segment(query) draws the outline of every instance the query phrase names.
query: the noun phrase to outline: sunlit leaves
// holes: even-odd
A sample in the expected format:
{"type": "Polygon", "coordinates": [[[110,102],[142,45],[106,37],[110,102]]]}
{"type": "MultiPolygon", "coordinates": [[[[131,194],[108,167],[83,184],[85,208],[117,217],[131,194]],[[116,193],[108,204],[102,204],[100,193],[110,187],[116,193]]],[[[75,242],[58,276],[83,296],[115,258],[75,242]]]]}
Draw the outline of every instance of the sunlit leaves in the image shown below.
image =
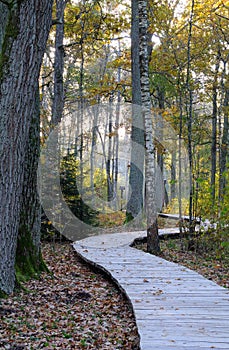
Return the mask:
{"type": "Polygon", "coordinates": [[[125,64],[124,54],[126,37],[130,29],[130,13],[129,8],[117,0],[111,1],[106,1],[102,0],[93,2],[87,0],[82,2],[80,1],[69,4],[66,9],[65,22],[65,32],[67,44],[65,46],[66,55],[66,68],[68,72],[67,77],[71,83],[68,86],[68,98],[75,98],[74,90],[78,89],[80,84],[79,79],[80,70],[83,71],[83,91],[84,99],[92,103],[96,103],[98,97],[101,96],[109,97],[110,94],[117,89],[116,85],[117,79],[117,70],[122,68],[125,64]]]}

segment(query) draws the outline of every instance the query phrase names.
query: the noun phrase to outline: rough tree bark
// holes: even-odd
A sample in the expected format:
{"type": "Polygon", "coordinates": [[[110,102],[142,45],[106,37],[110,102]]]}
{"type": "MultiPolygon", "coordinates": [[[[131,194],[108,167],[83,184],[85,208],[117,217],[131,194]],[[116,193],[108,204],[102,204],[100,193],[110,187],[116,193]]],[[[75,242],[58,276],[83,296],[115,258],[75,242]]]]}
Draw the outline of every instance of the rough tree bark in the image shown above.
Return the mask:
{"type": "Polygon", "coordinates": [[[2,50],[2,46],[4,39],[5,32],[6,26],[8,19],[8,7],[4,4],[0,2],[0,14],[1,18],[0,25],[0,53],[2,50]]]}
{"type": "Polygon", "coordinates": [[[160,249],[159,243],[158,228],[157,224],[156,187],[155,155],[155,151],[153,141],[153,133],[152,120],[150,91],[148,57],[148,37],[147,33],[148,29],[148,23],[147,8],[148,2],[145,0],[139,0],[139,54],[141,90],[141,95],[143,112],[145,131],[145,171],[146,191],[145,195],[147,224],[147,251],[151,253],[158,253],[160,249]]]}
{"type": "Polygon", "coordinates": [[[10,2],[8,18],[2,48],[0,66],[0,109],[1,113],[0,124],[0,214],[0,239],[1,243],[0,260],[0,291],[8,294],[13,291],[15,283],[15,259],[21,209],[25,164],[25,160],[29,138],[29,133],[36,106],[37,83],[44,51],[51,24],[52,1],[48,0],[26,0],[20,1],[10,2]]]}
{"type": "Polygon", "coordinates": [[[54,72],[54,92],[52,108],[52,117],[51,122],[53,126],[57,125],[61,120],[63,112],[64,106],[64,85],[63,81],[64,61],[64,48],[63,44],[64,38],[64,12],[66,5],[67,0],[56,0],[56,16],[57,20],[55,38],[55,49],[54,72]]]}
{"type": "Polygon", "coordinates": [[[187,102],[186,106],[187,110],[187,115],[188,137],[188,146],[189,166],[189,228],[190,232],[194,232],[193,221],[193,166],[193,162],[192,145],[193,111],[193,93],[191,85],[191,46],[193,31],[193,22],[194,12],[195,0],[192,0],[191,5],[191,9],[189,21],[188,43],[187,44],[187,76],[186,81],[187,95],[187,102]]]}
{"type": "Polygon", "coordinates": [[[182,235],[182,160],[181,162],[182,154],[182,143],[183,123],[183,103],[181,81],[180,83],[181,77],[181,69],[179,69],[179,72],[177,85],[179,93],[179,120],[179,126],[178,145],[178,195],[179,215],[179,227],[180,235],[182,235]]]}
{"type": "Polygon", "coordinates": [[[46,270],[45,264],[43,262],[40,249],[41,216],[41,208],[37,188],[37,173],[39,157],[40,143],[40,111],[39,88],[37,83],[37,90],[36,103],[30,126],[28,143],[26,149],[27,149],[24,162],[24,176],[22,194],[20,216],[20,223],[17,241],[16,262],[15,266],[18,277],[24,279],[31,277],[42,271],[46,270]]]}
{"type": "Polygon", "coordinates": [[[107,153],[108,151],[106,164],[107,182],[107,200],[108,202],[112,201],[113,197],[113,180],[111,175],[112,163],[112,140],[113,142],[112,131],[113,126],[112,124],[113,108],[112,103],[113,105],[113,94],[112,94],[109,99],[109,109],[107,114],[108,138],[108,148],[107,153]]]}
{"type": "Polygon", "coordinates": [[[171,201],[175,199],[176,197],[176,171],[177,155],[177,151],[175,148],[172,152],[171,165],[171,187],[170,185],[171,190],[171,194],[170,199],[171,201]]]}
{"type": "Polygon", "coordinates": [[[221,177],[219,186],[220,186],[219,190],[219,194],[220,200],[222,200],[225,194],[226,184],[227,186],[225,174],[226,170],[228,170],[228,163],[227,165],[229,151],[228,153],[229,141],[229,120],[228,116],[229,100],[229,90],[227,87],[226,89],[224,103],[224,116],[223,131],[221,148],[220,161],[220,177],[221,177]]]}
{"type": "Polygon", "coordinates": [[[131,51],[132,83],[132,130],[131,134],[132,146],[131,152],[130,175],[129,182],[131,190],[131,194],[129,200],[127,204],[127,210],[126,214],[127,218],[127,222],[131,220],[137,216],[141,211],[143,207],[143,183],[144,161],[144,153],[142,157],[142,154],[135,148],[144,150],[144,127],[143,118],[141,118],[141,114],[139,112],[140,108],[137,108],[137,106],[141,106],[141,85],[140,80],[139,57],[139,23],[138,4],[138,0],[132,0],[131,4],[132,8],[131,38],[131,51]]]}
{"type": "Polygon", "coordinates": [[[215,186],[216,174],[216,167],[217,161],[216,157],[217,143],[217,121],[218,109],[217,105],[218,97],[218,77],[220,62],[220,52],[218,52],[216,59],[214,78],[212,89],[212,108],[213,106],[212,113],[212,133],[211,154],[211,191],[213,203],[215,202],[215,196],[216,190],[215,186]]]}

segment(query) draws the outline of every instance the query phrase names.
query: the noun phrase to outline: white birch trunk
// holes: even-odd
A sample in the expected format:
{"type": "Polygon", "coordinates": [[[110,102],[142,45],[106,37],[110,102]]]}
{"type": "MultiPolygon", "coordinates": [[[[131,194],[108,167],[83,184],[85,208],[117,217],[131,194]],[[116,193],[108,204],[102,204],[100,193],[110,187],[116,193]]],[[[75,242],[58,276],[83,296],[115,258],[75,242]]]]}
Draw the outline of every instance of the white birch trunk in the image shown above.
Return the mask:
{"type": "Polygon", "coordinates": [[[141,96],[145,130],[145,179],[146,183],[145,190],[146,211],[147,223],[147,250],[152,253],[156,253],[160,250],[158,237],[156,195],[156,175],[155,150],[153,140],[153,130],[152,121],[151,104],[148,59],[148,27],[147,6],[148,2],[145,0],[139,0],[139,40],[140,38],[139,47],[140,68],[141,84],[141,96]]]}

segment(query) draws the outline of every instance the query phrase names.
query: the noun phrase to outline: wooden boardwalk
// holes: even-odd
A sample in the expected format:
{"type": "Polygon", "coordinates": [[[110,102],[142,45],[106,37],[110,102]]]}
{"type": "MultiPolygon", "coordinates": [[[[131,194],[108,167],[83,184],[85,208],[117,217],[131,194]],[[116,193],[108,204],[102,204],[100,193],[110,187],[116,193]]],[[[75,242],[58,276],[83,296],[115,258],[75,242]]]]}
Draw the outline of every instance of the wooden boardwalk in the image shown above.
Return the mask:
{"type": "Polygon", "coordinates": [[[140,337],[140,349],[145,350],[169,350],[175,349],[179,350],[218,349],[229,349],[229,291],[206,279],[197,273],[180,265],[172,263],[160,258],[130,247],[134,239],[145,236],[143,232],[109,234],[92,237],[76,242],[73,245],[76,251],[84,260],[106,272],[125,293],[132,304],[140,337]]]}
{"type": "MultiPolygon", "coordinates": [[[[180,218],[178,214],[162,213],[158,213],[158,216],[162,218],[173,220],[174,220],[178,221],[180,218]]],[[[182,215],[181,218],[181,220],[185,221],[189,221],[189,216],[186,216],[182,215]]],[[[201,222],[200,218],[194,218],[193,216],[193,220],[195,220],[196,224],[200,224],[201,222]]]]}

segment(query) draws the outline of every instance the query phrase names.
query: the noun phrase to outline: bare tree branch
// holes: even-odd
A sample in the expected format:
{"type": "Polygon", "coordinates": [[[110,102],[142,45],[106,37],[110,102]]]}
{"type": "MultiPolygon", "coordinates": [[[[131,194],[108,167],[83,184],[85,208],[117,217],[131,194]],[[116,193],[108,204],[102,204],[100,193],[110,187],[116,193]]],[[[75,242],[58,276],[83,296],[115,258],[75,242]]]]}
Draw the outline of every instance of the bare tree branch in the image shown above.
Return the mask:
{"type": "MultiPolygon", "coordinates": [[[[57,19],[53,19],[52,22],[52,26],[55,25],[59,24],[63,24],[63,21],[61,19],[55,18],[57,19]]],[[[1,1],[2,0],[0,0],[0,1],[1,1]]]]}
{"type": "Polygon", "coordinates": [[[229,20],[229,18],[223,15],[216,13],[217,16],[224,19],[229,20]]]}

